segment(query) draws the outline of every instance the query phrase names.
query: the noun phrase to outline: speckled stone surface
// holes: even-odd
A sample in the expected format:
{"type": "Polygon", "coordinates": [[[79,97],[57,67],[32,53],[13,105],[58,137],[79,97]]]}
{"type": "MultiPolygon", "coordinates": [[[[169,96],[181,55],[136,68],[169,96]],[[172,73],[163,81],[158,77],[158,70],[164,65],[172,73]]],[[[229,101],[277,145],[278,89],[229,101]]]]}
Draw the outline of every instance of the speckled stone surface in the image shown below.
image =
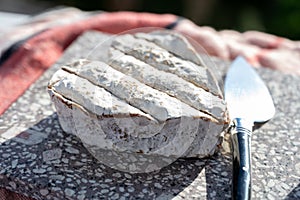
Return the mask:
{"type": "MultiPolygon", "coordinates": [[[[19,193],[38,199],[174,199],[231,199],[231,156],[226,140],[222,148],[214,157],[203,159],[180,159],[159,171],[146,174],[131,174],[110,169],[93,158],[83,146],[77,137],[62,132],[57,117],[46,90],[47,82],[60,65],[85,57],[89,54],[95,44],[106,39],[107,36],[96,33],[90,32],[80,38],[73,44],[68,49],[56,65],[51,68],[34,84],[0,118],[0,186],[19,193]]],[[[286,75],[279,72],[266,69],[257,70],[268,86],[273,97],[277,111],[275,117],[254,132],[252,140],[253,199],[300,199],[300,76],[286,75]]],[[[90,59],[96,58],[105,59],[105,54],[103,54],[105,43],[90,54],[90,59]]],[[[218,60],[214,60],[220,70],[221,78],[229,63],[218,60]]]]}

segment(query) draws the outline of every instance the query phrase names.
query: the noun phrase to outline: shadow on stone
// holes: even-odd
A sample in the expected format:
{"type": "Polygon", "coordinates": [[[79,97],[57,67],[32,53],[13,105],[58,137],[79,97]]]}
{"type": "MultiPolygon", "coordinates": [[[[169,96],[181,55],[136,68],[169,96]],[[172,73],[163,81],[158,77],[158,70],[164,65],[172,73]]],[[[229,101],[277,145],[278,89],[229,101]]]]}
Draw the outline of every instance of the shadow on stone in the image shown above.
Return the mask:
{"type": "Polygon", "coordinates": [[[291,200],[300,199],[300,182],[285,198],[285,200],[291,200]]]}

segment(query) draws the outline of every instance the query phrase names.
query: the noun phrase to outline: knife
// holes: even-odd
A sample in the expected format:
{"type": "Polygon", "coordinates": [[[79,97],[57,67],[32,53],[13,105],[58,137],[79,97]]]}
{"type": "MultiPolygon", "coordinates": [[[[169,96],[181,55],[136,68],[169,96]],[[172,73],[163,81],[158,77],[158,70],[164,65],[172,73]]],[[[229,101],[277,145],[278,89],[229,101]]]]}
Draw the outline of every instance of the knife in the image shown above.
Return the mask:
{"type": "Polygon", "coordinates": [[[275,109],[272,98],[267,87],[250,64],[242,57],[237,57],[233,62],[228,71],[226,76],[224,88],[225,94],[225,100],[227,104],[228,111],[231,122],[231,129],[230,127],[232,149],[233,163],[232,192],[232,199],[241,200],[251,199],[251,138],[253,127],[255,122],[262,123],[267,121],[273,117],[275,113],[275,109]]]}

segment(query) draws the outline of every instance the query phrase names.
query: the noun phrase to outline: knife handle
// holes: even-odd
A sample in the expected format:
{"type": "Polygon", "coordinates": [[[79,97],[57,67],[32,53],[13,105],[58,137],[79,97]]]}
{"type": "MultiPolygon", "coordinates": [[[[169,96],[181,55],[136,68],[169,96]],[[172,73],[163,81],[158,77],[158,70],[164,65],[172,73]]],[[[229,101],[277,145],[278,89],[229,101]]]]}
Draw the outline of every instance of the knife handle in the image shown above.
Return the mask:
{"type": "Polygon", "coordinates": [[[251,138],[253,126],[253,122],[248,121],[240,118],[233,119],[233,126],[231,130],[232,149],[233,161],[233,168],[232,191],[232,199],[237,200],[247,200],[251,199],[251,138]]]}

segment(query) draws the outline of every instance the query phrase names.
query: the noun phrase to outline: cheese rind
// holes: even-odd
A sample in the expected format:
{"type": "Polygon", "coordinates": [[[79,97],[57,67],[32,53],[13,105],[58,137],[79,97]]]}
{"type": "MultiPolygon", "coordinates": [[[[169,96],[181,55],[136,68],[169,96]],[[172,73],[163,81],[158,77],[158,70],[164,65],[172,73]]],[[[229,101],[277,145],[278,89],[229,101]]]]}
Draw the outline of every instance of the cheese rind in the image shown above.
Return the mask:
{"type": "MultiPolygon", "coordinates": [[[[66,65],[54,74],[48,85],[48,90],[57,111],[60,123],[64,131],[75,135],[80,138],[84,146],[90,151],[93,156],[105,164],[116,169],[133,173],[147,172],[160,169],[181,157],[205,157],[213,154],[220,142],[221,135],[228,122],[227,116],[226,105],[221,95],[217,93],[217,88],[209,83],[213,82],[217,85],[216,81],[210,77],[207,66],[200,66],[186,58],[186,55],[179,56],[155,44],[144,39],[140,39],[135,36],[126,35],[115,38],[110,48],[110,60],[106,62],[81,60],[75,63],[66,65]]],[[[186,41],[182,41],[177,44],[186,44],[186,41]]],[[[188,48],[188,45],[183,45],[183,48],[188,48]]]]}
{"type": "Polygon", "coordinates": [[[118,36],[112,43],[112,47],[119,50],[125,54],[133,56],[138,59],[162,71],[168,72],[176,75],[210,92],[222,97],[220,90],[216,81],[209,69],[203,65],[199,65],[189,60],[185,60],[173,54],[161,47],[153,43],[143,39],[136,38],[130,34],[118,36]]]}
{"type": "Polygon", "coordinates": [[[147,113],[159,121],[163,122],[171,118],[176,118],[184,116],[200,117],[201,113],[197,110],[173,97],[170,96],[165,93],[148,86],[142,83],[130,76],[126,75],[119,71],[114,69],[107,64],[102,62],[96,61],[92,61],[88,63],[83,65],[82,68],[78,69],[63,67],[63,69],[75,74],[78,76],[88,80],[94,84],[107,90],[119,98],[147,113]]]}
{"type": "Polygon", "coordinates": [[[194,84],[183,79],[174,74],[168,73],[164,71],[161,71],[131,56],[124,54],[118,50],[111,49],[111,58],[109,63],[112,67],[121,72],[132,77],[149,86],[165,93],[176,98],[194,108],[210,115],[220,121],[224,120],[224,116],[226,115],[226,106],[223,100],[219,97],[201,88],[194,85],[194,84]]]}
{"type": "Polygon", "coordinates": [[[201,58],[197,53],[193,46],[189,43],[187,39],[181,35],[173,31],[152,31],[154,32],[146,33],[138,33],[134,35],[134,37],[146,40],[154,43],[159,46],[176,55],[186,60],[188,60],[202,66],[204,65],[204,63],[201,58]]]}

